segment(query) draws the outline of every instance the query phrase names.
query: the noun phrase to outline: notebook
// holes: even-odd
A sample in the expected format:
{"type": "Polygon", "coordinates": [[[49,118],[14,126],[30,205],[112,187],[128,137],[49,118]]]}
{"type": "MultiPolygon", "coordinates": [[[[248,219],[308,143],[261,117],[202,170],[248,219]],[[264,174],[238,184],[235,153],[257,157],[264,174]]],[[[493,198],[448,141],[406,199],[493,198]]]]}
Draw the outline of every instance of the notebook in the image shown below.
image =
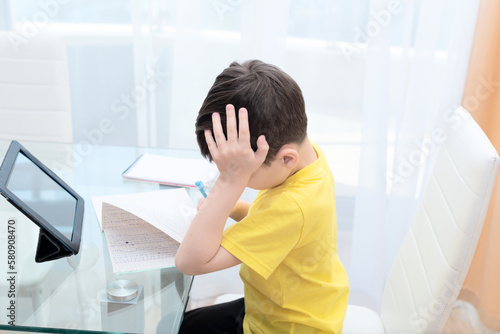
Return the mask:
{"type": "Polygon", "coordinates": [[[122,176],[127,179],[138,180],[152,182],[174,186],[191,187],[195,187],[195,182],[201,181],[206,185],[211,184],[217,176],[218,172],[217,167],[213,164],[202,158],[194,159],[189,159],[179,158],[150,154],[143,154],[128,168],[123,172],[122,176]]]}

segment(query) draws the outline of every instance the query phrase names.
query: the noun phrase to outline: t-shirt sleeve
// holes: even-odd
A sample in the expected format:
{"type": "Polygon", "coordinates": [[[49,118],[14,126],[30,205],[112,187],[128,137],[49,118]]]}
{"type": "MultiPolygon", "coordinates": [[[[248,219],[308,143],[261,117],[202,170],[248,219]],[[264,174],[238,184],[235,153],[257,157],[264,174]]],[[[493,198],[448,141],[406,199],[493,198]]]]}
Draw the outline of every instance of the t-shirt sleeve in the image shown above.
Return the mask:
{"type": "Polygon", "coordinates": [[[271,197],[260,203],[257,209],[250,211],[249,215],[240,221],[229,226],[224,232],[221,245],[228,251],[260,275],[266,279],[271,275],[276,268],[296,245],[300,238],[303,226],[303,218],[302,211],[293,198],[285,193],[271,197]]]}

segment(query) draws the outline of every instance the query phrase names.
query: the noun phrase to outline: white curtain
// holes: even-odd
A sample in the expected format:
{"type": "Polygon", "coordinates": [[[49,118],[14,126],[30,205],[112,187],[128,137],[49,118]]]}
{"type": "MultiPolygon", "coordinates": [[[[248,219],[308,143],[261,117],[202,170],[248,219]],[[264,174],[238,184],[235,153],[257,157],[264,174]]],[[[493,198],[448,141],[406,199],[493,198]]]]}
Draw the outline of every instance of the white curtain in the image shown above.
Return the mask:
{"type": "Polygon", "coordinates": [[[351,286],[350,302],[379,308],[385,277],[414,214],[436,143],[435,135],[446,128],[449,121],[447,116],[460,102],[479,0],[184,0],[118,0],[114,1],[20,0],[0,0],[0,8],[8,8],[10,15],[0,11],[0,29],[14,29],[26,44],[40,33],[63,35],[67,44],[71,91],[74,141],[97,144],[151,146],[196,149],[194,123],[199,107],[216,76],[233,61],[256,58],[279,65],[298,82],[304,93],[309,121],[309,134],[327,154],[336,182],[339,254],[348,270],[351,286]]]}
{"type": "Polygon", "coordinates": [[[369,306],[375,309],[379,309],[386,276],[415,213],[422,189],[426,182],[426,173],[432,165],[433,153],[444,137],[450,112],[460,105],[479,1],[433,1],[432,0],[391,2],[398,4],[392,12],[385,1],[370,1],[372,23],[368,23],[367,37],[371,39],[366,48],[366,69],[363,102],[362,134],[359,182],[357,190],[353,232],[351,261],[349,265],[349,274],[351,286],[351,303],[369,306]],[[376,30],[377,23],[382,26],[389,21],[384,28],[376,30]]]}

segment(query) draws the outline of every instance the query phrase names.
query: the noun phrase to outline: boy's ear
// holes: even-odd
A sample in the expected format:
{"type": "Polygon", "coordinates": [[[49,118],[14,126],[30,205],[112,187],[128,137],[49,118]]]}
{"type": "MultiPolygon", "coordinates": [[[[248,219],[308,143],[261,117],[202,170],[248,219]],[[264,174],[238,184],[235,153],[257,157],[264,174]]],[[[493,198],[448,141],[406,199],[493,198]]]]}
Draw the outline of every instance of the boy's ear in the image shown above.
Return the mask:
{"type": "Polygon", "coordinates": [[[284,166],[290,169],[293,169],[298,164],[299,160],[299,154],[297,150],[296,149],[284,146],[278,152],[276,156],[284,166]]]}

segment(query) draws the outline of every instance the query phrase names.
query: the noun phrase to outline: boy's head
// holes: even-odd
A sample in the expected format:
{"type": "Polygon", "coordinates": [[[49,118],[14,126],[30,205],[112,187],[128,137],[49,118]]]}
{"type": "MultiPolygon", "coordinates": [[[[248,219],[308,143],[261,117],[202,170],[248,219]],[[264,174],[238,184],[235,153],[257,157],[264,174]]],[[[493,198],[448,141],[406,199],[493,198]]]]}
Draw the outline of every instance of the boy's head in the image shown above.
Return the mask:
{"type": "Polygon", "coordinates": [[[270,147],[264,164],[268,166],[283,145],[291,143],[300,144],[307,136],[307,120],[304,101],[301,90],[297,84],[291,77],[275,66],[256,60],[251,60],[241,64],[234,62],[217,77],[201,107],[196,122],[196,132],[197,140],[203,156],[212,160],[204,135],[204,129],[212,129],[212,113],[216,112],[220,113],[224,132],[227,137],[225,114],[226,104],[233,104],[236,111],[243,107],[248,110],[249,126],[251,137],[251,145],[254,151],[257,149],[256,141],[260,135],[264,135],[270,147]]]}

